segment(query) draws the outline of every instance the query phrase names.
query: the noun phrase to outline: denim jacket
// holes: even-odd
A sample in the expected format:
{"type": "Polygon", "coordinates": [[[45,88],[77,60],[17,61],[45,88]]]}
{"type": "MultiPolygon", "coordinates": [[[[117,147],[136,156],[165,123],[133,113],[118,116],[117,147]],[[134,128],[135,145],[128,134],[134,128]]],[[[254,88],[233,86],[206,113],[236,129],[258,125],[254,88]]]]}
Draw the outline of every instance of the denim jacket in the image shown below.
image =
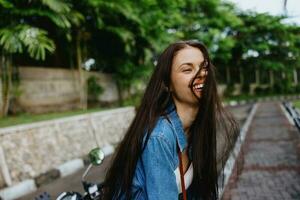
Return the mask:
{"type": "MultiPolygon", "coordinates": [[[[147,143],[140,159],[138,160],[132,184],[132,199],[137,200],[177,200],[179,196],[179,192],[177,188],[175,171],[179,164],[177,145],[182,153],[187,146],[187,142],[181,121],[176,111],[174,104],[170,104],[167,109],[167,118],[163,116],[160,117],[151,133],[147,143]]],[[[192,199],[190,195],[188,193],[188,199],[192,199]]]]}

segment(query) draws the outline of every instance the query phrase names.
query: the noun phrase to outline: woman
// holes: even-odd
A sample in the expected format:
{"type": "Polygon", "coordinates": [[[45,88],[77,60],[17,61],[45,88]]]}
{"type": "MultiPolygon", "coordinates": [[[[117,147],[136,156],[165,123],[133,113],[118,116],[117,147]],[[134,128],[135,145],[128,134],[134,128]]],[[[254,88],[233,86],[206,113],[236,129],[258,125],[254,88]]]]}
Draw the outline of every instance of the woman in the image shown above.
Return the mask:
{"type": "Polygon", "coordinates": [[[217,94],[217,86],[214,67],[211,62],[205,46],[198,42],[194,41],[181,41],[170,45],[160,56],[153,74],[147,87],[140,106],[134,119],[118,148],[104,182],[106,186],[104,199],[173,200],[178,199],[180,193],[185,189],[189,199],[218,199],[218,174],[229,153],[238,133],[237,125],[231,116],[223,109],[217,94]],[[221,136],[225,136],[220,145],[222,154],[217,156],[217,131],[219,127],[223,127],[221,136]],[[179,172],[182,165],[182,173],[179,172]]]}

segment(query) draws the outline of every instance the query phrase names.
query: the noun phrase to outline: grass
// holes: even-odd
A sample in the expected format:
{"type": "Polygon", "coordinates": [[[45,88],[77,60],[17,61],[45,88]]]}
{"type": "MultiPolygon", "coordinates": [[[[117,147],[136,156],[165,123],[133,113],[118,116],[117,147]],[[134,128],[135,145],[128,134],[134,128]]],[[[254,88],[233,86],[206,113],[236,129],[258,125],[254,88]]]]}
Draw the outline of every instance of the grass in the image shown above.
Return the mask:
{"type": "MultiPolygon", "coordinates": [[[[4,118],[0,118],[0,128],[2,128],[17,125],[30,123],[43,121],[48,120],[55,119],[72,116],[89,113],[93,112],[97,112],[115,108],[120,106],[117,104],[113,104],[108,107],[104,108],[95,108],[84,110],[77,110],[61,112],[54,112],[52,113],[38,114],[22,113],[15,116],[9,116],[4,118]]],[[[138,106],[141,100],[141,94],[136,94],[127,99],[125,99],[122,106],[138,106]]]]}
{"type": "Polygon", "coordinates": [[[293,105],[297,108],[300,109],[300,100],[295,100],[297,101],[293,101],[293,105]]]}
{"type": "MultiPolygon", "coordinates": [[[[101,111],[114,108],[115,107],[110,107],[112,108],[94,108],[86,110],[77,110],[62,112],[57,112],[41,114],[34,114],[24,113],[14,116],[10,116],[0,119],[0,128],[2,128],[17,125],[30,123],[37,122],[54,119],[55,119],[83,114],[84,114],[101,111]]],[[[252,100],[257,99],[262,97],[281,96],[281,94],[265,95],[260,95],[252,96],[244,94],[241,95],[233,97],[227,97],[223,99],[226,103],[233,100],[237,101],[246,100],[252,100]]],[[[123,102],[123,106],[138,106],[141,100],[141,94],[137,94],[128,99],[123,102]]],[[[296,101],[294,101],[294,105],[300,109],[300,100],[296,101]]]]}
{"type": "Polygon", "coordinates": [[[34,114],[24,113],[14,116],[10,116],[0,119],[0,128],[16,125],[43,121],[48,120],[55,119],[72,116],[89,113],[96,112],[100,111],[107,110],[107,108],[92,108],[94,109],[82,110],[77,110],[62,112],[57,112],[41,114],[34,114]]]}

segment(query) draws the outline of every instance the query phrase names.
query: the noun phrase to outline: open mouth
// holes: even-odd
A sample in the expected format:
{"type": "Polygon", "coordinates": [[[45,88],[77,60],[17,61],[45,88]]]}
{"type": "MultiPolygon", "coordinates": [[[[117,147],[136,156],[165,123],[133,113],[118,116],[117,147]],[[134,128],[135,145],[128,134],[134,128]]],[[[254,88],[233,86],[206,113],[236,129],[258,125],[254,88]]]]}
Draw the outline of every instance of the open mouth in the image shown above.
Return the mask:
{"type": "Polygon", "coordinates": [[[204,84],[202,83],[200,84],[194,84],[193,87],[194,91],[199,92],[201,92],[203,90],[204,86],[204,84]]]}

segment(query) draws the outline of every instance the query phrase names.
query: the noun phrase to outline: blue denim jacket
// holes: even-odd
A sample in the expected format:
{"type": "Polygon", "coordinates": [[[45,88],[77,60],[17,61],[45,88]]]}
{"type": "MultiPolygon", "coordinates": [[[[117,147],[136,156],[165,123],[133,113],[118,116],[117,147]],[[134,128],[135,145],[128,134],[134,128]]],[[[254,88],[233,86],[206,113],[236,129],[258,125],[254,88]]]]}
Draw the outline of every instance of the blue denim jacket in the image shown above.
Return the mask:
{"type": "MultiPolygon", "coordinates": [[[[162,116],[159,118],[151,134],[140,159],[138,160],[132,186],[133,200],[177,200],[179,192],[178,191],[176,181],[176,177],[174,172],[179,165],[179,162],[177,150],[177,141],[181,152],[187,147],[187,141],[184,132],[183,127],[175,108],[174,104],[170,104],[167,110],[169,122],[166,117],[162,116]]],[[[191,200],[191,197],[187,198],[191,200]]]]}

